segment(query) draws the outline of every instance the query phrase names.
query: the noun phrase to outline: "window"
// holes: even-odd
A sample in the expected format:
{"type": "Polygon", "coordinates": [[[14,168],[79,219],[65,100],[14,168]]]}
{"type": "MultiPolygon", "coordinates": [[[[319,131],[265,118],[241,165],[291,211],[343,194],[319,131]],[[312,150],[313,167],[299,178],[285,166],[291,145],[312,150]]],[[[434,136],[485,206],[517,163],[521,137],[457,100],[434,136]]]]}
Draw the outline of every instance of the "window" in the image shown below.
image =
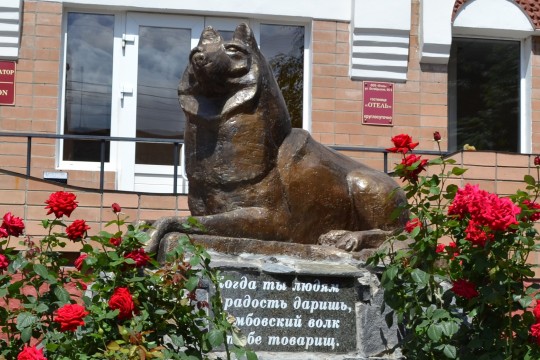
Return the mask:
{"type": "Polygon", "coordinates": [[[304,61],[304,44],[305,40],[304,27],[300,26],[283,25],[261,24],[260,29],[260,48],[262,52],[271,66],[275,77],[284,97],[291,119],[293,127],[302,128],[303,108],[304,61]]]}
{"type": "MultiPolygon", "coordinates": [[[[67,30],[68,34],[66,46],[64,120],[64,134],[92,135],[111,136],[111,117],[114,23],[114,16],[97,14],[69,13],[67,17],[67,30]]],[[[65,140],[63,144],[63,160],[72,161],[100,161],[100,143],[95,141],[83,141],[65,140]]],[[[109,143],[106,147],[105,161],[109,161],[110,153],[109,143]]]]}
{"type": "MultiPolygon", "coordinates": [[[[178,102],[177,88],[187,63],[191,49],[196,46],[204,26],[211,25],[221,33],[225,40],[231,39],[236,26],[245,19],[137,13],[98,14],[74,11],[66,14],[64,107],[62,128],[65,134],[74,134],[183,140],[185,119],[178,102]]],[[[304,83],[307,79],[305,62],[306,34],[304,25],[263,23],[252,20],[250,24],[264,55],[270,63],[289,109],[294,127],[305,126],[304,83]]],[[[175,154],[173,144],[149,143],[107,142],[105,158],[108,170],[117,171],[117,185],[119,190],[136,190],[162,192],[172,192],[173,163],[176,154],[182,162],[182,153],[175,154]]],[[[100,141],[65,140],[61,147],[60,167],[87,170],[95,167],[100,160],[100,141]]],[[[178,182],[181,191],[186,191],[185,178],[178,182]]],[[[181,164],[178,174],[183,174],[181,164]]]]}
{"type": "Polygon", "coordinates": [[[477,150],[484,150],[520,152],[520,121],[521,117],[520,106],[520,52],[521,43],[517,41],[510,41],[464,38],[453,38],[449,64],[449,128],[454,147],[450,150],[462,149],[465,144],[473,145],[477,150]]]}

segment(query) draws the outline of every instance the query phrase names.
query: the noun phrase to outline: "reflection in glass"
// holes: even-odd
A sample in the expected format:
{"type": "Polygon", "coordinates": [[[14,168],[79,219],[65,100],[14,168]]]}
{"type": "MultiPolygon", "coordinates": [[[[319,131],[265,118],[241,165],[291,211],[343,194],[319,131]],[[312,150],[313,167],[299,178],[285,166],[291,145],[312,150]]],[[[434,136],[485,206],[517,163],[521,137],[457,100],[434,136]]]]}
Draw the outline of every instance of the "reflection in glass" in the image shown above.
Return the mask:
{"type": "Polygon", "coordinates": [[[457,149],[462,149],[465,144],[473,145],[478,150],[489,150],[519,152],[520,109],[519,105],[520,87],[520,43],[516,41],[508,41],[460,38],[454,38],[452,44],[449,74],[449,95],[455,97],[454,113],[457,130],[457,149]]]}
{"type": "MultiPolygon", "coordinates": [[[[68,13],[67,23],[66,68],[64,134],[95,135],[110,136],[113,56],[113,44],[114,16],[110,15],[75,13],[68,13]]],[[[70,161],[100,161],[100,141],[64,140],[63,159],[70,161]]],[[[109,141],[106,145],[105,161],[109,161],[109,141]]]]}
{"type": "MultiPolygon", "coordinates": [[[[139,26],[139,46],[138,69],[136,132],[136,137],[142,137],[172,139],[183,139],[184,132],[185,118],[178,101],[177,90],[180,78],[187,64],[191,47],[191,29],[166,28],[139,26]]],[[[136,164],[173,165],[173,144],[139,143],[136,146],[136,164]]]]}
{"type": "Polygon", "coordinates": [[[304,50],[304,27],[300,26],[279,25],[261,24],[260,31],[260,48],[265,57],[269,62],[273,70],[274,75],[282,92],[290,114],[293,127],[302,127],[303,102],[304,50]]]}

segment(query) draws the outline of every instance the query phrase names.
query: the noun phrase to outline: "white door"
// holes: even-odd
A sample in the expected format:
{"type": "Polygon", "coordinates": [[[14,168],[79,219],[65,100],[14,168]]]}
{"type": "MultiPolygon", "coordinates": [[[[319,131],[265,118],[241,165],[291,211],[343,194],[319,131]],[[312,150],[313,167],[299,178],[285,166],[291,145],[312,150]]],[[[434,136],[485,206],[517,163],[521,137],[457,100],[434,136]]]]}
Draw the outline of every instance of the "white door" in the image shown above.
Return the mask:
{"type": "MultiPolygon", "coordinates": [[[[200,35],[205,25],[211,25],[218,30],[223,31],[224,38],[231,37],[235,27],[242,20],[232,19],[206,18],[201,17],[135,13],[128,13],[126,21],[126,32],[123,37],[124,44],[121,71],[122,72],[119,129],[120,136],[148,138],[183,140],[185,117],[179,105],[177,91],[179,81],[187,65],[190,51],[198,44],[200,35]]],[[[173,168],[175,153],[175,145],[155,143],[136,143],[124,142],[119,144],[118,159],[118,187],[122,190],[169,193],[173,193],[173,168]]],[[[177,193],[187,193],[187,180],[184,172],[182,150],[180,146],[176,148],[179,164],[177,182],[177,193]]]]}

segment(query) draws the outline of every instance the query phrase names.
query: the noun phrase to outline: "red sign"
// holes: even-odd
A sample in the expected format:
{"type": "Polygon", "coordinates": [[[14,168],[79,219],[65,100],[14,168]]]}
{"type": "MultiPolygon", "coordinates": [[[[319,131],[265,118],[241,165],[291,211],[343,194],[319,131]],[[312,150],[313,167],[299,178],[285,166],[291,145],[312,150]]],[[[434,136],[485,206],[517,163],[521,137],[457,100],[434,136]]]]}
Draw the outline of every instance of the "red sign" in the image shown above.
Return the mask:
{"type": "Polygon", "coordinates": [[[363,124],[392,126],[393,120],[394,92],[394,84],[385,82],[375,82],[363,81],[363,124]]]}
{"type": "Polygon", "coordinates": [[[16,65],[14,61],[0,61],[0,105],[15,105],[15,81],[16,65]]]}

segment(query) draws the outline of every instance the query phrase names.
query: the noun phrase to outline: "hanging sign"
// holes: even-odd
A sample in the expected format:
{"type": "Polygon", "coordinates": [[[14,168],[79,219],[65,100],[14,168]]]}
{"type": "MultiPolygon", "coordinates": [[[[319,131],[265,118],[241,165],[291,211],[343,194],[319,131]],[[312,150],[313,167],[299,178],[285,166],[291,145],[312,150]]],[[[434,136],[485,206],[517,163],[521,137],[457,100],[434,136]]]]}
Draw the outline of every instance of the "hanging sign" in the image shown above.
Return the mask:
{"type": "Polygon", "coordinates": [[[14,61],[0,61],[0,105],[15,105],[15,83],[16,65],[14,61]]]}
{"type": "Polygon", "coordinates": [[[379,82],[363,81],[363,115],[362,120],[363,124],[374,125],[380,125],[393,126],[394,91],[394,84],[386,82],[379,82]]]}

